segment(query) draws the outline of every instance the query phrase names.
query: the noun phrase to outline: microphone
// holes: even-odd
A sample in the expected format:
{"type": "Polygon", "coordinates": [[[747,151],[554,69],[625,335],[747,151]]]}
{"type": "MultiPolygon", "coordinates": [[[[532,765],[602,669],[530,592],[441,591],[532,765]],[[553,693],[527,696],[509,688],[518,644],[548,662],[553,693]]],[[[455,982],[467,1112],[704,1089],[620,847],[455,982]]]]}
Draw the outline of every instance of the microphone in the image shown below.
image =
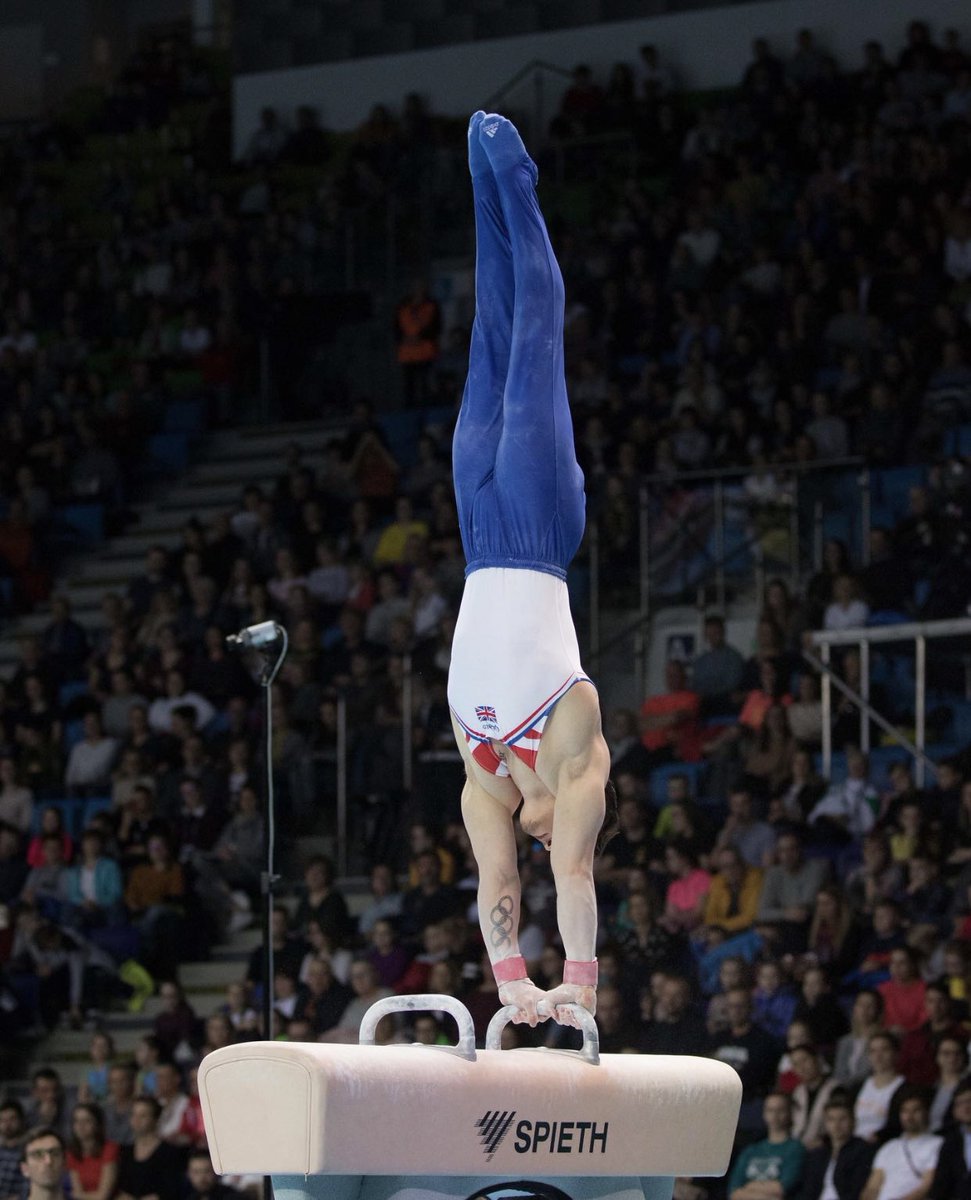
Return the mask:
{"type": "Polygon", "coordinates": [[[237,634],[227,636],[225,640],[227,645],[231,648],[259,649],[265,647],[278,640],[283,634],[282,628],[274,621],[266,621],[261,623],[245,628],[237,634]]]}

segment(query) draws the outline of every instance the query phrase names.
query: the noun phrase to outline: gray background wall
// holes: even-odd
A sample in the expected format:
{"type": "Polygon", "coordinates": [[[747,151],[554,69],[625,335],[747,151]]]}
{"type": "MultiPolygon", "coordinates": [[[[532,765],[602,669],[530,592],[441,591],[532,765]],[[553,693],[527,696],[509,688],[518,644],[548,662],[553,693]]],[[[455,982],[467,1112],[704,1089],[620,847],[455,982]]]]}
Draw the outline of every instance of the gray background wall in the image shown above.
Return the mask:
{"type": "MultiPolygon", "coordinates": [[[[299,103],[316,105],[326,126],[340,131],[356,127],[377,100],[396,106],[410,90],[424,94],[433,110],[458,116],[473,112],[529,61],[539,58],[567,68],[583,61],[605,74],[616,60],[634,61],[638,46],[646,41],[655,42],[684,85],[696,89],[736,84],[749,60],[752,37],[767,34],[776,49],[788,55],[799,28],[809,26],[842,63],[856,65],[862,60],[862,44],[874,36],[896,51],[902,42],[909,19],[926,18],[937,31],[953,26],[968,32],[971,22],[971,3],[966,0],[765,0],[751,3],[511,38],[495,39],[412,52],[237,76],[234,83],[234,138],[236,154],[240,154],[264,104],[275,105],[287,118],[299,103]]],[[[528,109],[532,102],[532,83],[508,98],[508,105],[528,109]]],[[[554,111],[564,87],[550,77],[546,111],[554,111]]]]}

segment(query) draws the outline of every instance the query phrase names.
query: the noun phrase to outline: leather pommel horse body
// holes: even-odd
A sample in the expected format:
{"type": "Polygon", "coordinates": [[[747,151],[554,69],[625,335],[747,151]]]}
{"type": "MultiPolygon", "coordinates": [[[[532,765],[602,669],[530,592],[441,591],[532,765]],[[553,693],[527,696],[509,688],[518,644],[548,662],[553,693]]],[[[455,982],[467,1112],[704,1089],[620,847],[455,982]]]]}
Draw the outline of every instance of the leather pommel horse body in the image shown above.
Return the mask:
{"type": "Polygon", "coordinates": [[[728,1167],[741,1099],[741,1080],[725,1063],[685,1056],[599,1055],[593,1018],[585,1021],[583,1050],[498,1049],[501,1031],[514,1010],[502,1009],[490,1025],[486,1049],[476,1051],[471,1017],[461,1003],[447,996],[410,996],[381,1001],[365,1015],[358,1046],[270,1042],[245,1043],[215,1051],[204,1059],[199,1072],[200,1094],[214,1167],[218,1173],[256,1173],[307,1179],[274,1178],[276,1195],[287,1198],[469,1196],[472,1182],[484,1197],[502,1181],[560,1181],[549,1196],[670,1197],[672,1177],[722,1175],[728,1167]],[[386,1014],[405,1010],[446,1010],[457,1018],[461,1039],[456,1047],[373,1045],[377,1024],[386,1014]]]}

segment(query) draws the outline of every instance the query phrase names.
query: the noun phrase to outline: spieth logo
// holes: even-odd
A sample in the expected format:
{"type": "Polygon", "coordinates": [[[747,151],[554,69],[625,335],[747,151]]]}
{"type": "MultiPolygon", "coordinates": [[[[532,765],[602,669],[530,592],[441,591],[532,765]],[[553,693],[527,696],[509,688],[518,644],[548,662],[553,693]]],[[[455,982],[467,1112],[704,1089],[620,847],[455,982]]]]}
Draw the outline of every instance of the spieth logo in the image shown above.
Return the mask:
{"type": "Polygon", "coordinates": [[[494,1112],[489,1111],[475,1123],[486,1155],[486,1161],[491,1161],[500,1144],[507,1134],[516,1115],[515,1111],[494,1112]]]}
{"type": "MultiPolygon", "coordinates": [[[[514,1149],[517,1154],[535,1153],[558,1154],[606,1154],[609,1122],[575,1121],[548,1122],[524,1120],[516,1123],[514,1149]]],[[[487,1162],[491,1160],[511,1128],[516,1112],[502,1111],[489,1111],[475,1123],[487,1162]]]]}

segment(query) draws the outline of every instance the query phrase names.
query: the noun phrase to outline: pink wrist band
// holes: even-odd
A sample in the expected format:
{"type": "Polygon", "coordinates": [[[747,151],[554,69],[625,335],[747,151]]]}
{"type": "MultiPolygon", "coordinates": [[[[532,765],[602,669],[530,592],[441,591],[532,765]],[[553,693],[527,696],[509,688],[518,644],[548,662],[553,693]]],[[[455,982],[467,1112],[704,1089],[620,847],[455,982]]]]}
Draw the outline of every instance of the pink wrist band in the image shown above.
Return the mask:
{"type": "Polygon", "coordinates": [[[516,955],[499,961],[493,964],[493,973],[496,982],[500,985],[527,978],[527,972],[525,960],[522,956],[516,955]]]}
{"type": "Polygon", "coordinates": [[[598,963],[596,959],[589,961],[580,961],[567,959],[564,964],[563,979],[564,984],[596,987],[598,980],[598,963]]]}

